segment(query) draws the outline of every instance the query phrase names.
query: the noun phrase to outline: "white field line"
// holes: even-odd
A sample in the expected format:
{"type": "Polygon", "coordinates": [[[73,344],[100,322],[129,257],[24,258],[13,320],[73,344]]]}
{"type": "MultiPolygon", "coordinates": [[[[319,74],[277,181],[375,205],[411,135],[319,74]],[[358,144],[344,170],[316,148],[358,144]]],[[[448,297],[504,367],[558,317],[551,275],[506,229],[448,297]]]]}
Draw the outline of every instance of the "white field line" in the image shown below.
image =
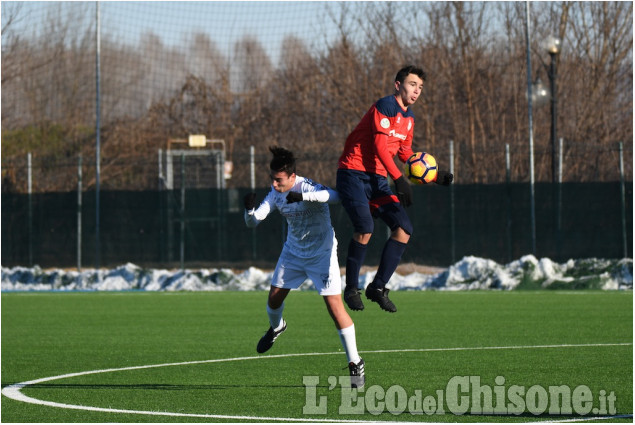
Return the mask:
{"type": "MultiPolygon", "coordinates": [[[[251,356],[170,363],[95,370],[72,373],[42,378],[15,384],[9,385],[2,389],[2,394],[11,399],[27,403],[52,407],[97,412],[182,417],[240,420],[300,422],[375,423],[379,421],[345,420],[328,418],[294,418],[209,414],[184,413],[105,408],[91,406],[75,405],[42,400],[27,396],[20,391],[26,387],[46,382],[87,375],[145,369],[200,364],[252,360],[292,357],[310,356],[341,355],[341,352],[325,352],[321,353],[293,353],[263,356],[251,356]]],[[[591,344],[561,344],[539,345],[509,346],[432,348],[410,349],[381,350],[359,351],[363,353],[429,352],[452,351],[500,350],[596,347],[621,346],[632,346],[632,343],[595,343],[591,344]]],[[[632,415],[621,415],[621,416],[585,418],[565,420],[559,422],[589,421],[623,417],[632,417],[632,415]]],[[[419,422],[398,422],[402,423],[421,423],[419,422]]]]}
{"type": "Polygon", "coordinates": [[[612,419],[633,418],[633,414],[625,414],[623,415],[608,416],[594,417],[587,417],[575,418],[559,420],[547,421],[550,423],[564,423],[581,422],[598,421],[603,422],[601,421],[606,421],[612,419]]]}

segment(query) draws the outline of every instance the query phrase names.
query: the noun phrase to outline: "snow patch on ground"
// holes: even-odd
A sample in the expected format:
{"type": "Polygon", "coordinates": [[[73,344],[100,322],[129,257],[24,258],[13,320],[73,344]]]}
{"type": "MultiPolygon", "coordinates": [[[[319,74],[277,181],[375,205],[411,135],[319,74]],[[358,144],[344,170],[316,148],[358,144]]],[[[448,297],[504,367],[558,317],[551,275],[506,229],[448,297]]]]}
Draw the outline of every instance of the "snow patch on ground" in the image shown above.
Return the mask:
{"type": "MultiPolygon", "coordinates": [[[[556,289],[566,290],[571,289],[627,290],[633,288],[633,261],[629,258],[619,260],[591,259],[570,260],[562,264],[556,263],[547,258],[538,259],[530,254],[505,265],[501,265],[490,259],[467,256],[447,269],[435,274],[426,274],[414,272],[404,276],[395,273],[387,286],[392,290],[442,290],[453,291],[476,290],[556,289]]],[[[268,290],[272,273],[252,267],[238,274],[229,269],[168,270],[164,269],[148,269],[129,263],[110,270],[87,269],[80,272],[57,269],[43,270],[37,266],[30,268],[21,267],[1,268],[1,291],[122,291],[133,290],[156,291],[219,291],[228,290],[241,291],[268,290]]],[[[360,275],[360,286],[364,287],[372,282],[377,270],[360,275]]],[[[301,290],[313,289],[312,281],[308,280],[302,285],[301,290]]]]}

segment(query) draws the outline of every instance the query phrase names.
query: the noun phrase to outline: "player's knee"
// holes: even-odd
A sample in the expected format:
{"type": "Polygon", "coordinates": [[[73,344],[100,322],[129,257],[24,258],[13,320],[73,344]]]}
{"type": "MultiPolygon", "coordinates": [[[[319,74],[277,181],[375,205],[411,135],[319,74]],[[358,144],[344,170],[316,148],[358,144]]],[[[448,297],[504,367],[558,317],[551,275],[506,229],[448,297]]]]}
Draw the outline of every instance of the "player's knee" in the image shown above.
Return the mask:
{"type": "Polygon", "coordinates": [[[393,238],[397,235],[409,238],[412,234],[414,229],[412,224],[410,220],[406,217],[401,217],[401,219],[395,220],[395,224],[391,227],[391,234],[393,238]]]}
{"type": "Polygon", "coordinates": [[[406,232],[406,230],[400,227],[395,228],[391,233],[391,238],[397,241],[405,244],[408,243],[411,235],[410,234],[406,232]]]}
{"type": "Polygon", "coordinates": [[[288,290],[284,290],[284,289],[272,286],[269,293],[267,304],[271,309],[277,309],[281,307],[286,297],[288,290]]]}
{"type": "Polygon", "coordinates": [[[363,245],[367,245],[371,239],[372,233],[357,233],[356,231],[353,235],[353,240],[363,245]]]}

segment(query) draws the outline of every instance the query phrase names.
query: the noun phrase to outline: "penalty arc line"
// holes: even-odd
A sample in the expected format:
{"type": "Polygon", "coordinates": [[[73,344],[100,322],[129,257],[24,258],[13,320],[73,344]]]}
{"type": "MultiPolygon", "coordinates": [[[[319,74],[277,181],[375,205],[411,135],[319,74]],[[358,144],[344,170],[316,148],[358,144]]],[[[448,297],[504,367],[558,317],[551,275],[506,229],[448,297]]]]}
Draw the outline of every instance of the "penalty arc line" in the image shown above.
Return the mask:
{"type": "Polygon", "coordinates": [[[604,421],[612,419],[633,418],[633,414],[625,414],[623,415],[605,416],[591,417],[587,417],[567,419],[550,421],[548,422],[552,423],[570,423],[581,422],[600,421],[604,421]]]}
{"type": "MultiPolygon", "coordinates": [[[[58,380],[87,375],[165,367],[182,366],[200,364],[293,357],[310,356],[341,355],[341,352],[292,353],[263,356],[249,356],[221,359],[215,359],[136,366],[95,370],[72,373],[37,379],[9,385],[2,389],[2,395],[14,400],[32,404],[68,409],[98,412],[132,414],[145,415],[200,418],[292,422],[376,423],[379,421],[348,420],[327,418],[294,418],[209,414],[184,413],[106,408],[91,406],[75,405],[42,400],[27,396],[20,391],[26,387],[50,381],[58,380]]],[[[363,353],[429,352],[454,351],[495,350],[531,349],[564,348],[623,346],[632,346],[632,343],[594,343],[592,344],[561,344],[539,345],[472,347],[429,348],[359,351],[363,353]]],[[[632,415],[625,415],[619,417],[632,417],[632,415]]]]}

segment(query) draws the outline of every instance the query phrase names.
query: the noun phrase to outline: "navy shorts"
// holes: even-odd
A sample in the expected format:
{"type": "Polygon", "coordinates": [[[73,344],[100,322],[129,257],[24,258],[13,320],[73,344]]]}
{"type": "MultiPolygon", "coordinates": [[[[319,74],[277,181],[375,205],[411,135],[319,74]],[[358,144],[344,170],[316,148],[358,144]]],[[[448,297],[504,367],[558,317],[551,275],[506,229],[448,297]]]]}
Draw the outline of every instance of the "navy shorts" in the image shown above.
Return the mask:
{"type": "Polygon", "coordinates": [[[408,234],[412,235],[413,227],[405,209],[391,190],[386,177],[380,175],[354,170],[338,169],[337,173],[336,188],[338,192],[343,206],[351,220],[356,233],[372,233],[374,229],[374,217],[380,217],[392,231],[400,227],[408,234]]]}

